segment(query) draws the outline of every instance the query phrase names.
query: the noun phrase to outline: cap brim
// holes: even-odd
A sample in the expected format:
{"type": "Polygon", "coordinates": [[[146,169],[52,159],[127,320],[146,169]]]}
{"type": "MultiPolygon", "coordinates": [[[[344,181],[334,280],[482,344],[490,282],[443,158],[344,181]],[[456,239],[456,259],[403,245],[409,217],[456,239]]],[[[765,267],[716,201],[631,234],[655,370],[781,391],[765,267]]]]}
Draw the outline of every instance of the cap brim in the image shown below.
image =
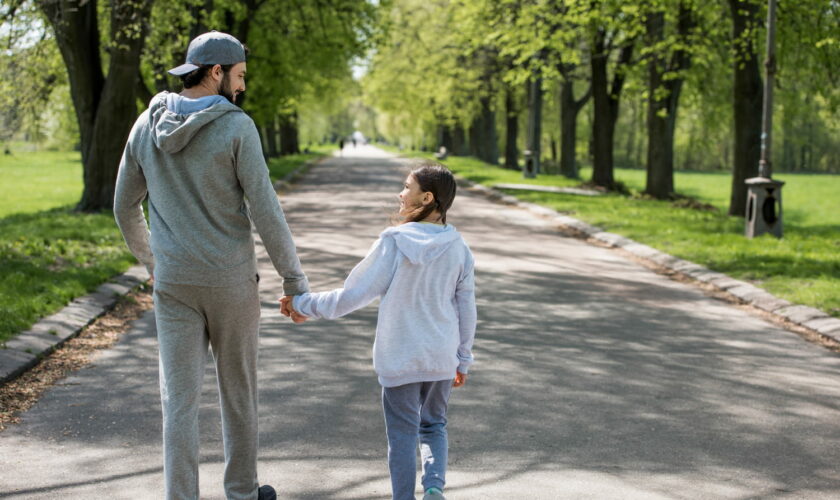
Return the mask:
{"type": "Polygon", "coordinates": [[[177,76],[182,76],[194,71],[200,67],[196,65],[190,63],[186,63],[169,70],[168,73],[177,76]]]}

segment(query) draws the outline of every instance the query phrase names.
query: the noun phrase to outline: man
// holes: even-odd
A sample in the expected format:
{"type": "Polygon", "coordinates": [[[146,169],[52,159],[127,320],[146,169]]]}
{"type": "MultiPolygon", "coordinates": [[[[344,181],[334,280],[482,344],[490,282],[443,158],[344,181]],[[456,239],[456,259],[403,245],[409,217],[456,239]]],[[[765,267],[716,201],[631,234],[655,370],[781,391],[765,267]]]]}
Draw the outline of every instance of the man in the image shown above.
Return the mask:
{"type": "Polygon", "coordinates": [[[180,94],[163,92],[154,97],[131,131],[119,169],[114,208],[116,220],[132,253],[147,267],[155,282],[154,299],[160,356],[160,385],[163,415],[165,498],[198,500],[198,407],[207,350],[210,345],[216,367],[220,397],[225,459],[224,487],[228,500],[275,499],[274,488],[257,482],[257,349],[260,312],[257,269],[251,223],[258,229],[272,262],[284,281],[284,294],[293,295],[308,291],[307,279],[301,269],[290,231],[268,176],[256,127],[251,119],[233,103],[245,89],[246,57],[245,47],[231,35],[211,31],[195,38],[189,45],[186,63],[169,71],[183,79],[184,89],[180,94]],[[147,195],[151,231],[146,225],[142,204],[147,195]]]}

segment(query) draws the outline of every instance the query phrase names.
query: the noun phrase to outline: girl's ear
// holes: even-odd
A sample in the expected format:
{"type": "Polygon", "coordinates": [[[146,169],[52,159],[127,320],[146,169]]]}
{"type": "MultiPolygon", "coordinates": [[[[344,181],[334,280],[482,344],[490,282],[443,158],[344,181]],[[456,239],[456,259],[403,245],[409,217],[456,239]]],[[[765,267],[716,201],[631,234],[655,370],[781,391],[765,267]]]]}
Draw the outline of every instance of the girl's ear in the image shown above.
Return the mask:
{"type": "Polygon", "coordinates": [[[423,192],[423,196],[422,203],[424,205],[428,205],[434,202],[434,194],[429,191],[425,191],[427,192],[423,192]]]}

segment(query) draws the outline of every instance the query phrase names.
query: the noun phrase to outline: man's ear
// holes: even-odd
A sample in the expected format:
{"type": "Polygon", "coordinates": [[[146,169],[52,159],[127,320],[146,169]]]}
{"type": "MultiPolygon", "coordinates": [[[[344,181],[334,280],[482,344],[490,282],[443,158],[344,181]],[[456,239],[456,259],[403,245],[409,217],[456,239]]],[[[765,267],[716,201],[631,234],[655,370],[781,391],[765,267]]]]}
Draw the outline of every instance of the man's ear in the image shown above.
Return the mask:
{"type": "Polygon", "coordinates": [[[221,66],[222,65],[217,64],[212,67],[210,72],[214,80],[221,81],[224,75],[224,71],[221,66]]]}

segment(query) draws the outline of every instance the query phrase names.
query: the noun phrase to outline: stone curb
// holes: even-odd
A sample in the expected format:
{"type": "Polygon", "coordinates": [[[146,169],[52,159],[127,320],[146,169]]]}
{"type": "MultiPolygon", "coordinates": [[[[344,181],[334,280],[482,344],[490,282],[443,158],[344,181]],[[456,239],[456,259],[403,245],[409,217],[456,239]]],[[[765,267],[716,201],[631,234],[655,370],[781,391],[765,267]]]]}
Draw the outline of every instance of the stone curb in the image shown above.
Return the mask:
{"type": "Polygon", "coordinates": [[[149,279],[149,275],[144,266],[137,264],[124,273],[101,285],[92,293],[75,299],[59,312],[41,319],[28,330],[23,331],[0,348],[0,385],[10,381],[38,363],[38,361],[68,340],[79,334],[82,330],[96,319],[113,308],[120,298],[149,279]]]}
{"type": "Polygon", "coordinates": [[[549,208],[521,201],[514,197],[463,178],[456,175],[458,184],[472,191],[483,195],[493,201],[522,208],[536,215],[552,219],[559,225],[570,229],[573,235],[582,239],[592,239],[608,247],[622,249],[637,257],[714,287],[729,294],[741,302],[758,308],[797,325],[807,328],[833,340],[840,342],[840,318],[835,318],[820,310],[808,306],[793,304],[749,283],[735,279],[692,262],[677,258],[614,233],[609,233],[597,227],[560,213],[549,208]]]}
{"type": "MultiPolygon", "coordinates": [[[[41,319],[30,329],[20,333],[0,348],[0,385],[12,380],[38,363],[38,361],[68,340],[79,334],[83,328],[105,313],[112,309],[119,299],[150,278],[144,266],[137,265],[107,283],[101,285],[92,293],[75,299],[67,306],[57,313],[41,319]]],[[[274,189],[278,191],[290,188],[293,181],[302,175],[312,166],[330,157],[326,155],[305,163],[274,183],[274,189]]]]}

